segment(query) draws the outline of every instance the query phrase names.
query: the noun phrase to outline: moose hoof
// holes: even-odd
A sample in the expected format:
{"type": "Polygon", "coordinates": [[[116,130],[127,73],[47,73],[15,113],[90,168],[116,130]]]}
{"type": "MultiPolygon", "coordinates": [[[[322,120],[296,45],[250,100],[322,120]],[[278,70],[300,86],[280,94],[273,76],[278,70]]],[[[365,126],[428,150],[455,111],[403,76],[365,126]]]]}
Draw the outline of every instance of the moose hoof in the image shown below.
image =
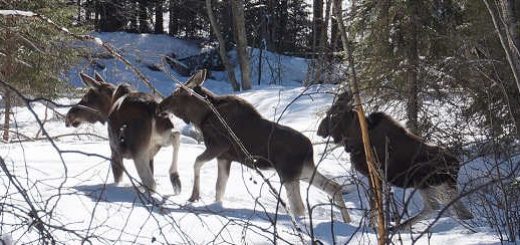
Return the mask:
{"type": "Polygon", "coordinates": [[[388,228],[388,230],[390,233],[403,232],[411,232],[412,230],[412,226],[410,224],[406,223],[401,223],[403,224],[397,224],[393,226],[388,228]]]}
{"type": "Polygon", "coordinates": [[[174,195],[177,195],[181,193],[181,184],[180,179],[178,173],[171,173],[170,175],[170,179],[173,187],[174,193],[174,195]]]}
{"type": "Polygon", "coordinates": [[[199,200],[200,198],[200,196],[195,194],[191,194],[193,195],[187,200],[190,202],[195,202],[199,200]]]}

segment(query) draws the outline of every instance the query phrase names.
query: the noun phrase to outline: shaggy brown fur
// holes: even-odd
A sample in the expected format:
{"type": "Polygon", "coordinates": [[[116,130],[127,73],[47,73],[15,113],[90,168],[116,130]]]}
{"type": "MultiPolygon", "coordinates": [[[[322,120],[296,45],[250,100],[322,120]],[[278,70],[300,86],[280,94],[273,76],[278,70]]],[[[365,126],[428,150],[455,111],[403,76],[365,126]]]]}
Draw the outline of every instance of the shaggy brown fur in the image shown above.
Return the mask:
{"type": "MultiPolygon", "coordinates": [[[[445,149],[425,143],[423,139],[411,133],[396,122],[389,116],[380,112],[372,113],[367,119],[368,124],[370,140],[375,151],[376,156],[382,163],[381,169],[387,181],[395,186],[403,188],[418,188],[425,202],[425,209],[418,216],[402,223],[409,226],[430,214],[433,210],[438,208],[439,200],[444,203],[448,202],[457,197],[457,177],[459,169],[459,161],[445,149]],[[433,189],[444,188],[443,194],[433,189]]],[[[338,96],[336,100],[328,111],[326,116],[321,122],[318,129],[318,135],[325,137],[331,136],[335,143],[343,145],[346,152],[350,153],[351,162],[354,168],[367,177],[368,171],[357,113],[353,110],[351,94],[346,92],[338,96]]],[[[471,214],[459,200],[454,205],[456,214],[463,219],[473,218],[471,214]]]]}
{"type": "Polygon", "coordinates": [[[111,165],[115,182],[120,183],[124,171],[123,158],[133,159],[139,175],[145,187],[151,190],[155,189],[156,184],[153,178],[153,159],[155,155],[162,146],[173,145],[173,157],[170,169],[170,178],[176,194],[180,193],[181,186],[177,168],[177,160],[180,134],[173,129],[173,125],[169,119],[156,116],[158,101],[151,95],[134,91],[130,86],[126,85],[115,86],[106,82],[97,73],[95,79],[82,73],[81,77],[83,81],[89,88],[78,104],[72,107],[66,115],[66,126],[76,127],[85,122],[92,123],[99,122],[104,123],[108,121],[108,132],[111,151],[111,165]]]}
{"type": "Polygon", "coordinates": [[[313,149],[310,141],[302,134],[288,127],[266,120],[255,110],[253,106],[241,98],[229,95],[219,96],[200,86],[205,81],[205,72],[201,71],[192,77],[185,85],[209,100],[215,107],[236,135],[251,154],[259,160],[253,163],[247,161],[246,157],[229,135],[216,116],[204,102],[196,98],[188,91],[181,87],[177,88],[172,95],[161,102],[159,113],[169,112],[189,123],[193,124],[202,131],[206,150],[197,157],[195,164],[195,178],[193,192],[190,201],[196,201],[200,196],[200,169],[204,163],[214,158],[218,160],[218,174],[216,200],[220,202],[224,194],[226,184],[229,174],[230,165],[232,161],[239,162],[249,167],[257,167],[261,169],[275,169],[287,191],[292,212],[296,216],[304,215],[304,208],[300,193],[299,180],[310,182],[311,176],[315,173],[312,184],[330,195],[339,207],[345,222],[349,223],[350,219],[341,195],[341,189],[338,184],[326,178],[315,170],[313,159],[313,149]]]}

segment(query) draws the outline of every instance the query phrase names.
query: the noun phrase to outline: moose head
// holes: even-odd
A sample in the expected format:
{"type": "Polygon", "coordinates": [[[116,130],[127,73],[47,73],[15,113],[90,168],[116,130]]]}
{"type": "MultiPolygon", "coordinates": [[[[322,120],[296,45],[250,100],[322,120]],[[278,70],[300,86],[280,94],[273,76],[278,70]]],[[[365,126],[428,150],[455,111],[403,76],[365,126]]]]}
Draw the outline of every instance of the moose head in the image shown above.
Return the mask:
{"type": "Polygon", "coordinates": [[[172,113],[186,123],[199,123],[203,120],[202,116],[206,115],[207,108],[202,101],[193,98],[193,93],[187,89],[190,89],[201,95],[205,95],[201,86],[207,78],[207,70],[201,70],[191,77],[183,85],[179,86],[173,91],[171,95],[164,99],[159,106],[158,113],[161,115],[172,113]]]}
{"type": "Polygon", "coordinates": [[[347,140],[353,138],[360,138],[361,136],[359,129],[359,125],[357,113],[353,108],[352,101],[352,95],[348,90],[342,93],[337,95],[333,104],[327,111],[325,118],[321,122],[318,128],[317,134],[322,137],[332,136],[334,143],[346,143],[347,140]]]}
{"type": "Polygon", "coordinates": [[[79,73],[83,83],[87,86],[88,90],[78,103],[71,108],[66,115],[65,122],[66,126],[78,127],[81,123],[86,122],[91,123],[100,122],[104,124],[108,118],[108,114],[111,108],[112,96],[116,88],[112,84],[105,82],[103,78],[99,74],[95,73],[95,79],[83,73],[79,73]]]}

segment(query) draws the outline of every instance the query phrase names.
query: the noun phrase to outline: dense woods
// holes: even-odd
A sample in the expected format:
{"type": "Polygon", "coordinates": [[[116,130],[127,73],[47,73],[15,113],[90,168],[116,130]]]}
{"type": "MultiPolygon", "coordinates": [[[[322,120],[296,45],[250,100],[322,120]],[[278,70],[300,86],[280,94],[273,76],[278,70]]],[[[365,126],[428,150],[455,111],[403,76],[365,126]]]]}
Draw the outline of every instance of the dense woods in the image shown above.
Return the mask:
{"type": "MultiPolygon", "coordinates": [[[[13,108],[28,105],[28,98],[36,99],[48,109],[53,110],[60,106],[48,101],[72,95],[74,90],[66,79],[74,65],[84,62],[97,72],[106,68],[97,59],[70,34],[107,33],[117,32],[169,36],[188,42],[201,50],[199,54],[182,57],[174,52],[159,54],[178,75],[188,77],[203,68],[222,74],[226,81],[223,86],[230,86],[235,92],[252,90],[261,83],[263,74],[270,74],[270,84],[283,85],[281,62],[264,66],[262,59],[268,53],[278,57],[296,57],[305,59],[307,65],[305,79],[295,82],[305,87],[323,84],[337,88],[350,88],[355,80],[359,86],[359,95],[367,112],[384,111],[394,116],[412,133],[449,150],[464,164],[480,157],[491,158],[494,165],[487,170],[500,176],[468,195],[473,206],[484,206],[485,225],[490,226],[502,241],[518,241],[520,224],[519,162],[520,146],[520,0],[223,0],[54,0],[20,1],[0,0],[0,10],[15,10],[32,11],[54,21],[56,25],[14,14],[0,15],[0,80],[14,87],[27,98],[21,98],[5,85],[0,85],[0,122],[3,144],[11,142],[16,134],[13,108]],[[501,169],[506,164],[513,177],[503,178],[501,169]]],[[[164,73],[164,68],[156,64],[146,64],[146,69],[164,73]]],[[[113,54],[104,52],[107,59],[115,58],[113,54]]],[[[392,204],[385,203],[388,210],[392,204]]]]}
{"type": "MultiPolygon", "coordinates": [[[[223,43],[225,52],[237,48],[243,73],[234,89],[250,89],[251,74],[245,46],[278,53],[312,58],[309,81],[306,83],[341,83],[344,76],[334,77],[328,73],[339,73],[330,67],[338,67],[343,57],[340,37],[333,12],[337,9],[341,12],[352,43],[355,66],[359,73],[362,90],[368,94],[377,95],[379,101],[399,101],[406,110],[407,127],[417,134],[430,135],[431,117],[423,106],[432,101],[452,101],[455,93],[464,105],[461,115],[466,118],[475,118],[496,135],[518,137],[517,128],[520,124],[514,118],[520,117],[520,100],[510,99],[520,97],[516,76],[520,68],[518,55],[520,7],[520,1],[462,1],[440,0],[408,1],[383,1],[361,0],[346,2],[339,0],[323,0],[305,1],[301,0],[209,1],[139,1],[79,0],[68,4],[68,8],[77,8],[75,25],[103,32],[121,31],[143,33],[165,33],[172,36],[209,43],[216,48],[223,43]],[[208,16],[208,5],[211,9],[217,28],[212,28],[211,20],[208,16]]],[[[235,80],[234,74],[229,74],[230,81],[235,80]]]]}

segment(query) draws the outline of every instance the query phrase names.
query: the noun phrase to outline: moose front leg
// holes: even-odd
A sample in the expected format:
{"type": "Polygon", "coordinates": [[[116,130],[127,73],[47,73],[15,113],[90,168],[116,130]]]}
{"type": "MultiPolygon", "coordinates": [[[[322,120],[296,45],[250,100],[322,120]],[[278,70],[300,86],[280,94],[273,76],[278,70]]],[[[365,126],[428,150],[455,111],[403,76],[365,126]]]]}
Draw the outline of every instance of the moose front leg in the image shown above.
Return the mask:
{"type": "Polygon", "coordinates": [[[223,150],[212,148],[207,148],[202,154],[197,157],[194,166],[194,183],[193,187],[192,194],[188,201],[192,202],[196,201],[200,199],[200,170],[205,163],[219,155],[223,152],[223,150]]]}
{"type": "Polygon", "coordinates": [[[174,191],[174,195],[177,195],[181,193],[181,183],[178,172],[178,156],[180,144],[180,139],[181,135],[179,131],[172,131],[171,136],[170,134],[173,149],[172,162],[169,170],[170,176],[170,180],[172,184],[174,191]]]}

